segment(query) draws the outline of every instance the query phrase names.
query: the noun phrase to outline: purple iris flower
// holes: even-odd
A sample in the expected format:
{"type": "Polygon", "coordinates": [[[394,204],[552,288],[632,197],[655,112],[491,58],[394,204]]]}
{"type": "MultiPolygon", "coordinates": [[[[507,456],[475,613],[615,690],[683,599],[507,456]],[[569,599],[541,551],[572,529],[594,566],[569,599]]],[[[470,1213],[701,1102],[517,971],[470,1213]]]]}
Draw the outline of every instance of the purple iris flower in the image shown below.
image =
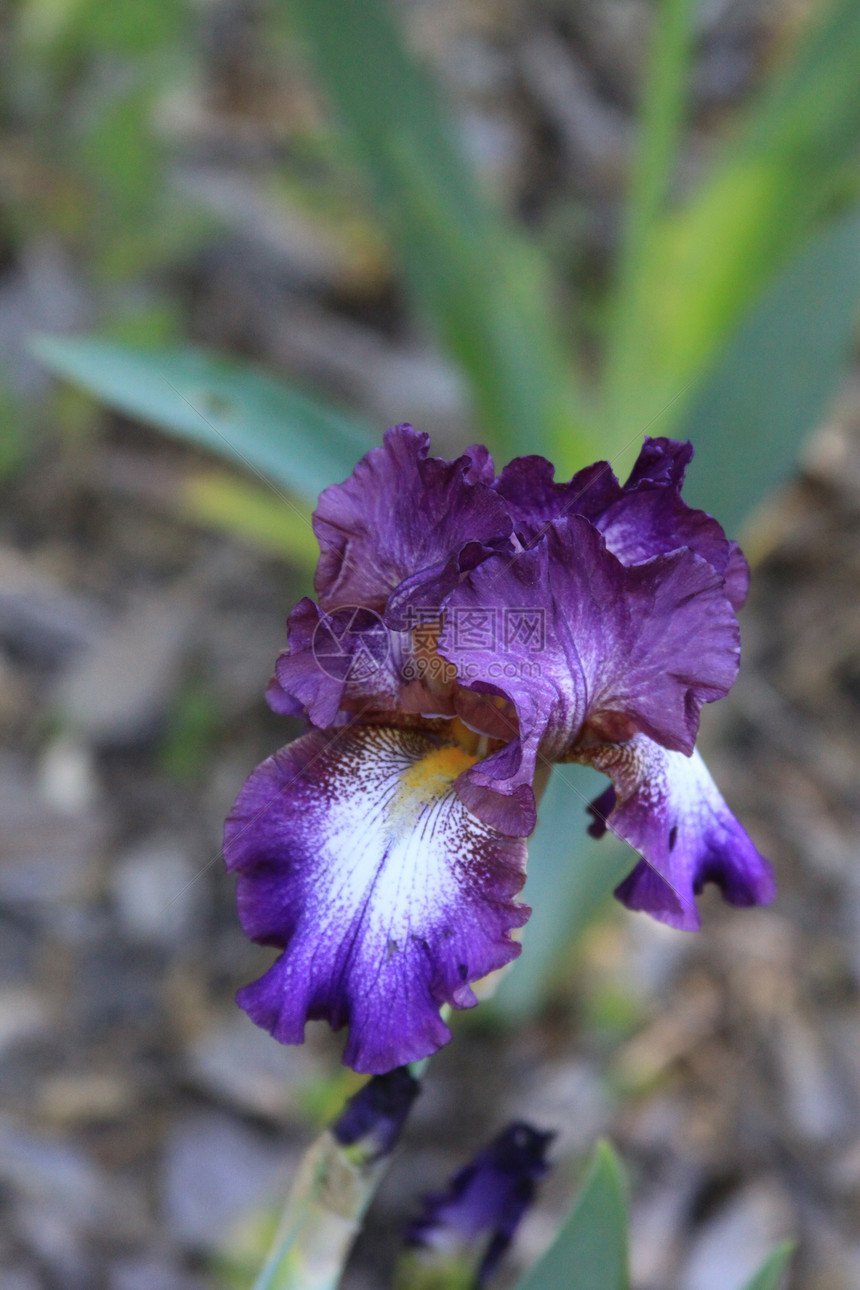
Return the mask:
{"type": "Polygon", "coordinates": [[[472,983],[518,956],[514,935],[531,911],[516,898],[525,880],[526,838],[535,826],[537,799],[552,762],[578,761],[605,772],[612,784],[591,807],[596,835],[608,829],[629,842],[640,857],[616,893],[624,903],[681,929],[698,927],[695,894],[712,881],[734,905],[766,904],[774,894],[773,872],[730,812],[694,747],[701,705],[726,695],[740,663],[736,612],[745,598],[749,574],[743,556],[712,517],[686,506],[679,493],[692,447],[666,439],[647,439],[626,484],[602,461],[557,484],[551,464],[539,456],[516,458],[497,476],[486,448],[474,447],[452,462],[428,456],[429,437],[401,424],[361,460],[349,480],[324,490],[313,520],[322,552],[315,580],[316,600],[302,599],[288,619],[288,648],[279,658],[266,695],[275,712],[304,717],[310,730],[257,767],[240,793],[225,827],[225,860],[238,877],[238,913],[249,937],[284,951],[271,970],[238,994],[248,1014],[283,1042],[301,1042],[308,1018],[350,1028],[343,1061],[360,1071],[382,1073],[431,1053],[450,1038],[439,1007],[475,1005],[472,983]]]}
{"type": "Polygon", "coordinates": [[[453,1178],[445,1192],[427,1196],[424,1201],[424,1214],[410,1226],[407,1239],[410,1245],[433,1252],[439,1257],[473,1264],[476,1269],[474,1285],[481,1288],[491,1277],[508,1247],[520,1222],[535,1198],[537,1184],[550,1168],[544,1157],[555,1134],[540,1131],[525,1123],[515,1123],[510,1125],[453,1178]]]}

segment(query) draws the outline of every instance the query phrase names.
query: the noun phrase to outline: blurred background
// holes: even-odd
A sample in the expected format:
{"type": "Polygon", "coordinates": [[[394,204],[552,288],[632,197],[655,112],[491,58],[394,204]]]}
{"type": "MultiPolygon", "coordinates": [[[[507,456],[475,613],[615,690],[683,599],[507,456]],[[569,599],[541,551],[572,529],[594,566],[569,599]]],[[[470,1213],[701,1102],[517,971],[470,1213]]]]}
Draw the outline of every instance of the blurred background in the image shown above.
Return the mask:
{"type": "Polygon", "coordinates": [[[397,0],[194,0],[7,0],[0,4],[0,961],[0,1265],[4,1290],[228,1290],[249,1286],[277,1204],[302,1149],[360,1081],[338,1066],[340,1039],[313,1025],[304,1048],[283,1049],[237,1011],[232,995],[269,961],[241,936],[219,850],[222,819],[250,769],[299,729],[267,712],[262,696],[292,603],[308,589],[316,551],[306,520],[315,498],[395,421],[410,420],[446,455],[481,437],[498,456],[545,451],[566,473],[600,456],[628,468],[646,431],[694,438],[688,500],[714,510],[755,564],[741,679],[729,699],[703,715],[705,754],[730,803],[776,866],[781,890],[772,909],[734,912],[706,894],[701,935],[678,934],[614,907],[607,894],[631,862],[608,841],[586,845],[584,804],[593,784],[552,785],[531,855],[525,952],[493,1002],[454,1020],[454,1043],[434,1060],[401,1154],[376,1203],[345,1280],[348,1290],[381,1286],[414,1203],[512,1117],[557,1131],[556,1168],[518,1242],[521,1262],[544,1247],[569,1201],[582,1159],[599,1133],[610,1134],[632,1171],[632,1260],[636,1290],[733,1290],[784,1234],[800,1236],[792,1283],[799,1290],[850,1290],[860,1284],[860,747],[860,384],[855,343],[860,286],[860,6],[784,0],[397,0]]]}

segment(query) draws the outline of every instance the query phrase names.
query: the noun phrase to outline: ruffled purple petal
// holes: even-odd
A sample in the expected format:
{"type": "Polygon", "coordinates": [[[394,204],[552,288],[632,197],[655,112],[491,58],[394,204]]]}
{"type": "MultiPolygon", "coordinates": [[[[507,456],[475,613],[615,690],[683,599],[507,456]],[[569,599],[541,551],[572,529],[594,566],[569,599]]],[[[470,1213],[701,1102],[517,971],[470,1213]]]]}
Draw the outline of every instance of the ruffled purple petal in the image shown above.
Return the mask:
{"type": "Polygon", "coordinates": [[[282,688],[275,671],[270,679],[265,691],[265,699],[271,710],[278,715],[283,716],[300,718],[306,715],[306,710],[303,704],[282,688]]]}
{"type": "Polygon", "coordinates": [[[492,485],[495,478],[495,468],[492,456],[487,448],[480,444],[474,444],[465,449],[464,456],[468,458],[470,463],[466,471],[466,478],[471,483],[481,483],[492,485]]]}
{"type": "Polygon", "coordinates": [[[605,538],[608,549],[627,566],[685,547],[708,561],[726,580],[725,593],[736,609],[742,605],[745,594],[745,563],[737,545],[728,541],[720,524],[706,513],[689,507],[679,495],[687,467],[693,456],[692,444],[661,438],[647,438],[626,483],[620,486],[608,462],[599,462],[580,471],[568,483],[554,483],[552,463],[537,456],[516,458],[505,468],[494,486],[510,510],[516,533],[525,547],[532,546],[554,521],[569,515],[581,515],[591,520],[605,538]]]}
{"type": "Polygon", "coordinates": [[[643,910],[675,928],[694,931],[701,924],[694,899],[709,881],[718,884],[727,902],[737,906],[766,905],[776,895],[773,871],[727,806],[697,751],[690,756],[665,749],[639,734],[625,744],[600,746],[579,757],[611,777],[613,785],[590,806],[594,819],[590,832],[599,837],[607,827],[634,847],[644,857],[614,893],[630,909],[643,910]]]}
{"type": "Polygon", "coordinates": [[[653,437],[646,436],[638,457],[624,486],[628,491],[646,484],[681,489],[687,468],[694,456],[693,445],[688,441],[677,441],[664,437],[653,437]]]}
{"type": "Polygon", "coordinates": [[[725,594],[736,611],[742,608],[746,600],[749,588],[750,572],[748,563],[739,545],[735,542],[731,542],[726,567],[724,573],[724,580],[725,594]]]}
{"type": "MultiPolygon", "coordinates": [[[[327,611],[354,604],[383,612],[391,594],[404,580],[411,579],[408,597],[402,597],[396,613],[402,615],[408,604],[437,605],[457,580],[463,568],[472,568],[485,553],[507,542],[512,526],[504,505],[485,481],[492,470],[492,461],[485,448],[477,447],[453,462],[428,456],[429,436],[404,423],[387,431],[383,444],[367,453],[346,482],[326,488],[320,497],[312,523],[322,550],[314,584],[322,607],[327,611]],[[428,587],[424,591],[417,575],[423,575],[428,587]]],[[[402,628],[405,624],[392,616],[391,626],[402,628]]]]}
{"type": "Polygon", "coordinates": [[[554,466],[545,458],[534,455],[515,458],[504,468],[494,487],[508,507],[517,535],[524,546],[530,547],[542,536],[552,522],[570,515],[582,515],[595,520],[622,496],[622,489],[609,463],[602,460],[581,470],[568,482],[554,482],[554,466]]]}
{"type": "Polygon", "coordinates": [[[592,739],[622,741],[641,731],[668,747],[690,752],[695,739],[701,704],[724,696],[735,679],[739,658],[739,635],[733,612],[724,594],[721,579],[709,563],[685,548],[627,568],[608,550],[601,534],[583,517],[575,516],[553,523],[535,547],[515,557],[492,557],[475,570],[451,593],[438,652],[456,665],[460,686],[503,693],[511,701],[519,723],[511,730],[513,745],[466,772],[464,782],[514,798],[532,783],[538,760],[556,760],[589,732],[592,739]],[[494,634],[481,626],[485,621],[494,623],[494,634]]]}
{"type": "Polygon", "coordinates": [[[724,575],[728,564],[730,545],[719,523],[704,512],[689,508],[674,488],[644,486],[634,492],[627,491],[594,522],[603,534],[608,547],[625,566],[635,564],[685,546],[709,562],[716,572],[724,575]]]}
{"type": "Polygon", "coordinates": [[[345,724],[360,716],[368,720],[391,714],[449,718],[455,714],[454,667],[434,654],[438,624],[427,624],[427,641],[417,632],[395,632],[372,610],[348,607],[325,614],[310,598],[303,598],[292,612],[288,621],[288,649],[279,656],[266,696],[270,705],[278,714],[303,716],[319,729],[345,724]]]}
{"type": "Polygon", "coordinates": [[[662,438],[646,440],[619,498],[615,499],[594,522],[606,539],[607,547],[625,564],[634,564],[685,546],[707,561],[724,580],[724,593],[735,609],[740,608],[745,598],[748,573],[745,560],[736,543],[729,542],[720,524],[707,513],[689,507],[680,496],[686,468],[693,456],[692,444],[662,438]]]}
{"type": "Polygon", "coordinates": [[[267,690],[267,701],[275,712],[290,715],[304,715],[316,725],[322,728],[336,724],[343,704],[344,692],[348,682],[347,676],[323,669],[316,658],[314,650],[314,638],[323,618],[316,604],[308,597],[304,597],[291,612],[287,625],[289,649],[281,654],[276,663],[274,675],[267,690]]]}
{"type": "Polygon", "coordinates": [[[284,1043],[302,1042],[306,1019],[327,1019],[334,1029],[350,1026],[343,1062],[363,1072],[381,1073],[428,1055],[446,1042],[450,1035],[438,1012],[444,1002],[463,1009],[477,1002],[469,984],[513,959],[521,950],[509,933],[527,920],[529,909],[513,900],[525,880],[525,843],[503,835],[471,815],[451,787],[471,759],[457,747],[417,730],[353,726],[334,732],[312,731],[264,762],[248,779],[226,824],[224,852],[229,869],[238,873],[237,899],[242,927],[252,939],[285,951],[263,978],[239,991],[238,1000],[253,1019],[284,1043]]]}
{"type": "Polygon", "coordinates": [[[527,747],[525,757],[522,743],[517,736],[497,751],[464,772],[455,783],[455,790],[469,810],[487,823],[511,836],[526,837],[532,833],[537,823],[537,807],[533,784],[537,769],[534,741],[527,747]]]}

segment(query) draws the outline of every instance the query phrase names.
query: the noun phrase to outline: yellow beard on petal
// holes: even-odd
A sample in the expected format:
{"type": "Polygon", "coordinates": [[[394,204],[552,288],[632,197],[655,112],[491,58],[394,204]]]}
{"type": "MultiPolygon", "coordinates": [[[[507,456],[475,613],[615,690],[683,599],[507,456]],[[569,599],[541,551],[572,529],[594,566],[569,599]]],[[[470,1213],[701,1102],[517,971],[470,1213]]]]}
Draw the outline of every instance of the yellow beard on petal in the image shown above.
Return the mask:
{"type": "Polygon", "coordinates": [[[402,773],[395,795],[389,808],[389,822],[395,824],[400,828],[412,826],[426,808],[433,805],[447,794],[454,780],[464,771],[474,764],[479,759],[454,745],[432,750],[402,773]]]}

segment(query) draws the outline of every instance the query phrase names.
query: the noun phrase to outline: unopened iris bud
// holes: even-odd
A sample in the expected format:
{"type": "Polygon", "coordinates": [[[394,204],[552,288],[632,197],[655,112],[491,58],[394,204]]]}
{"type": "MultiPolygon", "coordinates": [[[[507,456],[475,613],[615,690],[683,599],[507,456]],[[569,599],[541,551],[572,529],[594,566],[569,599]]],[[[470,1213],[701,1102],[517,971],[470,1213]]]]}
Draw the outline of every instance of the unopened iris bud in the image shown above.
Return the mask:
{"type": "Polygon", "coordinates": [[[422,1290],[468,1290],[486,1285],[510,1244],[518,1226],[535,1197],[538,1183],[549,1169],[545,1156],[554,1135],[521,1122],[510,1125],[453,1177],[446,1191],[425,1197],[423,1215],[412,1223],[406,1239],[415,1252],[401,1267],[401,1284],[422,1290]]]}
{"type": "Polygon", "coordinates": [[[364,1163],[373,1163],[391,1154],[399,1138],[413,1103],[420,1090],[419,1082],[404,1068],[400,1067],[386,1074],[374,1076],[348,1101],[343,1111],[330,1129],[337,1142],[364,1163]]]}

